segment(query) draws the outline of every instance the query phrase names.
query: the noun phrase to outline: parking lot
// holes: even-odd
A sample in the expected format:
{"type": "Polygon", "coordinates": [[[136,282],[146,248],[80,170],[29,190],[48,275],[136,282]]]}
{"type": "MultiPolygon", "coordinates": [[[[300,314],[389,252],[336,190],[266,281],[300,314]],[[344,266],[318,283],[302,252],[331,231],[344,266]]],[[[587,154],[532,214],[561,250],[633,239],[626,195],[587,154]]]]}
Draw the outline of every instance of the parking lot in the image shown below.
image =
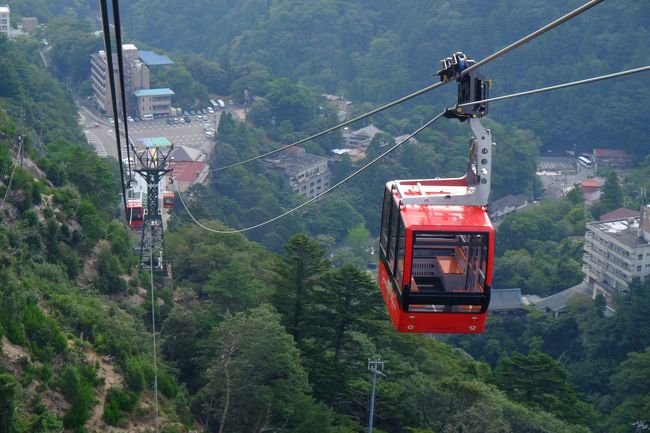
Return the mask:
{"type": "MultiPolygon", "coordinates": [[[[199,150],[207,156],[211,152],[213,145],[213,138],[206,136],[203,124],[208,124],[210,128],[217,130],[220,117],[220,113],[206,113],[207,120],[199,120],[197,115],[190,116],[190,123],[167,124],[167,118],[128,122],[129,135],[136,147],[139,147],[138,138],[165,137],[176,146],[188,146],[199,150]]],[[[99,156],[110,156],[117,159],[117,151],[115,143],[115,126],[106,119],[86,110],[82,109],[81,116],[85,134],[88,141],[96,150],[99,156]]],[[[124,127],[119,128],[124,135],[124,127]]]]}

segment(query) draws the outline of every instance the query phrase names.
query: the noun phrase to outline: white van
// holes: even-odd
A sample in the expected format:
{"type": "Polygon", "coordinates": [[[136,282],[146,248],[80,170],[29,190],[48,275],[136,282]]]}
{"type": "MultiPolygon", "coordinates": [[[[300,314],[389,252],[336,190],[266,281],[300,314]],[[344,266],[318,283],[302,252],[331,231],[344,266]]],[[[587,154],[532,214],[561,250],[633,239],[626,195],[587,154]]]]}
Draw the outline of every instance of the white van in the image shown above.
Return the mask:
{"type": "Polygon", "coordinates": [[[219,99],[216,100],[217,104],[220,109],[224,109],[226,106],[223,100],[219,99]]]}
{"type": "Polygon", "coordinates": [[[142,115],[141,118],[143,121],[152,120],[154,119],[154,116],[152,114],[148,114],[146,115],[142,115]]]}

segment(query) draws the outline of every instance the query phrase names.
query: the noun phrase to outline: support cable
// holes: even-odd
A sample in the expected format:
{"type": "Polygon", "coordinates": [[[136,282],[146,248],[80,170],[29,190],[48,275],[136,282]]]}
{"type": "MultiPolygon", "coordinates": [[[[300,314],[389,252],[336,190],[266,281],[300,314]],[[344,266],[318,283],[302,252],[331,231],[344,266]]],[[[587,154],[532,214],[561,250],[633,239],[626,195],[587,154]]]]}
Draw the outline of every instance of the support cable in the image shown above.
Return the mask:
{"type": "MultiPolygon", "coordinates": [[[[14,165],[10,178],[9,182],[7,186],[7,191],[6,191],[2,201],[0,204],[0,212],[3,208],[11,188],[12,183],[15,172],[18,165],[17,161],[14,165]]],[[[25,140],[22,140],[17,155],[20,155],[21,152],[23,147],[24,141],[25,140]]]]}
{"type": "Polygon", "coordinates": [[[223,230],[218,230],[212,229],[200,223],[190,212],[179,190],[177,189],[178,194],[183,206],[190,217],[195,223],[204,229],[211,232],[221,234],[229,234],[246,232],[266,225],[278,220],[304,207],[332,191],[367,169],[402,145],[443,116],[444,110],[405,138],[378,156],[368,163],[329,188],[314,197],[299,205],[275,217],[261,223],[241,229],[223,230]]]}
{"type": "MultiPolygon", "coordinates": [[[[265,153],[239,162],[216,168],[209,170],[211,172],[224,170],[270,156],[281,151],[320,137],[341,128],[390,108],[445,85],[453,80],[435,83],[394,101],[349,120],[300,140],[293,143],[265,153]]],[[[525,44],[591,8],[605,0],[592,0],[583,5],[511,44],[469,67],[461,72],[459,78],[461,78],[480,67],[485,65],[515,49],[525,44]]]]}
{"type": "Polygon", "coordinates": [[[113,70],[113,64],[108,13],[107,0],[100,0],[100,5],[104,39],[106,60],[107,60],[109,83],[111,94],[111,100],[112,106],[115,132],[119,166],[120,170],[120,177],[124,208],[126,217],[128,218],[127,199],[124,175],[119,128],[119,118],[117,108],[115,81],[113,70]]]}
{"type": "Polygon", "coordinates": [[[132,179],[131,162],[129,143],[128,123],[127,118],[126,101],[126,97],[124,79],[123,54],[119,5],[119,0],[112,0],[113,10],[113,14],[118,65],[120,82],[120,90],[123,122],[125,135],[125,144],[127,155],[127,163],[129,180],[132,179]]]}
{"type": "MultiPolygon", "coordinates": [[[[153,347],[154,379],[153,388],[155,411],[155,420],[156,432],[159,432],[159,417],[158,394],[158,382],[157,359],[156,337],[155,314],[154,280],[153,273],[154,273],[153,260],[153,253],[150,258],[150,271],[151,293],[151,305],[152,325],[153,347]]],[[[152,241],[150,237],[150,251],[152,248],[152,241]]]]}
{"type": "Polygon", "coordinates": [[[576,86],[629,75],[647,71],[650,71],[650,65],[646,66],[614,73],[566,83],[546,87],[527,91],[495,97],[483,100],[475,101],[469,103],[459,104],[458,107],[464,107],[479,104],[503,100],[540,93],[576,86]]]}

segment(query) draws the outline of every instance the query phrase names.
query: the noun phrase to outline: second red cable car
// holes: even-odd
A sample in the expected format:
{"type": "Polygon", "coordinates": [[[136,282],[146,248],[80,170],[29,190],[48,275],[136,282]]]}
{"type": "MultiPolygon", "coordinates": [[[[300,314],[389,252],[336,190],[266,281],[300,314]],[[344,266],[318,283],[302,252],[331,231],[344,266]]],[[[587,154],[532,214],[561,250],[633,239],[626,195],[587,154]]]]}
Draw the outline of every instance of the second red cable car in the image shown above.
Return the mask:
{"type": "Polygon", "coordinates": [[[170,209],[174,208],[174,199],[175,197],[173,192],[169,191],[164,191],[162,195],[162,207],[166,209],[170,209]]]}

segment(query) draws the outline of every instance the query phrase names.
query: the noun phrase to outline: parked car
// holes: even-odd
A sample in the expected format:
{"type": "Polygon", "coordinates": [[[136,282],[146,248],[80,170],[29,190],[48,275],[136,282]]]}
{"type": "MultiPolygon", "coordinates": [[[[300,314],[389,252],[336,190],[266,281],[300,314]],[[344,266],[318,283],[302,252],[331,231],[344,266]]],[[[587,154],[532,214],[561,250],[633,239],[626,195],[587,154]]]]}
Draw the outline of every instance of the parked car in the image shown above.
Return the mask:
{"type": "Polygon", "coordinates": [[[189,111],[185,110],[184,112],[183,110],[183,115],[187,117],[188,116],[190,115],[189,111]]]}
{"type": "Polygon", "coordinates": [[[187,116],[186,115],[184,119],[186,123],[191,123],[191,117],[187,116]]]}
{"type": "Polygon", "coordinates": [[[201,112],[204,114],[207,114],[207,110],[208,109],[204,108],[202,110],[201,108],[201,112]]]}
{"type": "Polygon", "coordinates": [[[134,120],[135,119],[131,116],[127,116],[127,121],[129,122],[133,122],[134,120]]]}
{"type": "Polygon", "coordinates": [[[212,114],[214,113],[214,109],[212,107],[208,107],[207,110],[208,113],[212,114]]]}

